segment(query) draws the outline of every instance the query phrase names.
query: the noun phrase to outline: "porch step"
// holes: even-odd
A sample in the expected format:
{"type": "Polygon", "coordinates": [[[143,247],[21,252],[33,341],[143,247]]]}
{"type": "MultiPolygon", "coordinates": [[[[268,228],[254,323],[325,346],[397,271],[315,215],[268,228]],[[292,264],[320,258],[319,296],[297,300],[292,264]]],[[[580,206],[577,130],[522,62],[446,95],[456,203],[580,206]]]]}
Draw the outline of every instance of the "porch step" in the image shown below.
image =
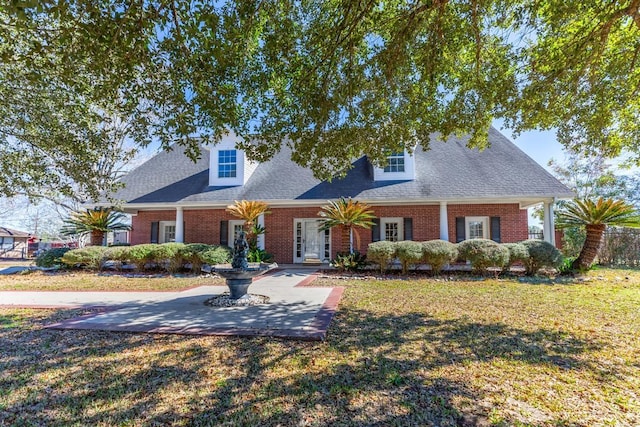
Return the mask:
{"type": "Polygon", "coordinates": [[[316,258],[310,258],[303,260],[303,265],[321,265],[322,263],[322,261],[320,259],[316,258]]]}

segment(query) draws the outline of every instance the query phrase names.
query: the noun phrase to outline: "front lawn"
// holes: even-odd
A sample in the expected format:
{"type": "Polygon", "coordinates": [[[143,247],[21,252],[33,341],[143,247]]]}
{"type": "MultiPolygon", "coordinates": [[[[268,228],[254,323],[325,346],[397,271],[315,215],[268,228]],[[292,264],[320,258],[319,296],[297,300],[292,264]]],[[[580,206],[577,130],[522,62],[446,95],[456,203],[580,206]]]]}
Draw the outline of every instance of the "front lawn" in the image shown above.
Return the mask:
{"type": "Polygon", "coordinates": [[[224,285],[224,280],[216,276],[195,276],[188,274],[174,276],[150,273],[146,274],[105,272],[100,274],[77,270],[73,271],[44,272],[36,271],[5,276],[0,276],[0,291],[146,291],[179,291],[200,286],[211,285],[224,285]]]}
{"type": "Polygon", "coordinates": [[[602,270],[591,273],[590,280],[565,282],[502,280],[319,280],[319,285],[347,286],[326,342],[312,343],[263,338],[196,337],[40,329],[44,325],[83,313],[78,311],[0,309],[0,425],[202,425],[295,426],[299,425],[574,426],[640,426],[640,272],[622,270],[602,270]]]}

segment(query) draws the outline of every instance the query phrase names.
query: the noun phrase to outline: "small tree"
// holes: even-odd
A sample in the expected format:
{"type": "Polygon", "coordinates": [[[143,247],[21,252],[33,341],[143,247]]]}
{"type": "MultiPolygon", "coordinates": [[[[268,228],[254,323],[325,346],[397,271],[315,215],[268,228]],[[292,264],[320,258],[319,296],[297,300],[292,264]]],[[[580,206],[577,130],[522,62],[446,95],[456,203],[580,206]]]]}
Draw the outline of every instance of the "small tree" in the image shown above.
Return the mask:
{"type": "Polygon", "coordinates": [[[95,246],[103,246],[104,234],[110,231],[130,230],[131,226],[123,221],[126,219],[125,214],[110,207],[97,207],[83,211],[72,212],[62,228],[61,233],[68,236],[75,235],[85,236],[90,235],[90,245],[95,246]]]}
{"type": "Polygon", "coordinates": [[[374,224],[372,220],[376,217],[375,216],[369,205],[365,203],[342,197],[336,201],[329,201],[327,205],[323,206],[318,214],[323,219],[323,223],[320,228],[321,232],[335,227],[339,227],[341,231],[341,248],[343,252],[353,253],[354,249],[351,244],[351,234],[356,240],[356,247],[359,247],[359,237],[356,228],[361,228],[368,229],[374,224]]]}
{"type": "Polygon", "coordinates": [[[559,228],[580,227],[586,229],[586,239],[578,257],[572,264],[573,269],[585,270],[589,269],[596,259],[598,251],[602,243],[605,230],[607,226],[621,226],[633,228],[640,228],[640,216],[633,206],[621,200],[605,199],[601,197],[596,201],[589,199],[576,199],[565,204],[559,212],[556,224],[559,228]]]}

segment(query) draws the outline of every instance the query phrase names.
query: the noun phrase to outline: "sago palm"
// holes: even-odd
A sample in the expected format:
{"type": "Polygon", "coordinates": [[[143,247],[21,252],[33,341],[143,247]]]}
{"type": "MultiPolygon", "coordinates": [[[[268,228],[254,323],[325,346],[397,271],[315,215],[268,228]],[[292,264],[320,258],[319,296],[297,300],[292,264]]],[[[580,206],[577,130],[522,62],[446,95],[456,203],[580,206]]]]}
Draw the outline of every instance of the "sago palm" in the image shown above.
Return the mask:
{"type": "Polygon", "coordinates": [[[235,201],[233,205],[229,205],[226,210],[228,212],[235,217],[245,221],[244,228],[246,235],[248,241],[257,237],[257,230],[262,230],[264,233],[264,229],[260,227],[256,228],[255,226],[260,215],[266,214],[270,213],[268,204],[261,201],[244,200],[240,201],[235,201]]]}
{"type": "Polygon", "coordinates": [[[322,231],[336,227],[339,227],[341,231],[341,245],[342,251],[347,251],[352,252],[351,241],[351,237],[352,231],[358,247],[359,245],[359,237],[356,228],[363,228],[368,229],[374,224],[372,220],[375,216],[370,206],[363,202],[356,201],[342,197],[336,201],[329,201],[328,205],[323,206],[318,214],[323,219],[323,223],[320,229],[322,231]]]}
{"type": "Polygon", "coordinates": [[[105,233],[111,231],[130,230],[131,226],[123,221],[126,219],[126,214],[109,207],[98,207],[82,211],[72,212],[67,220],[64,221],[65,224],[60,231],[64,235],[77,235],[81,236],[90,235],[90,245],[94,246],[98,246],[102,245],[105,233]]]}
{"type": "Polygon", "coordinates": [[[596,257],[603,240],[604,233],[607,226],[619,226],[636,228],[640,227],[640,217],[634,207],[621,200],[605,199],[601,197],[596,201],[589,199],[577,199],[567,203],[558,211],[557,224],[558,228],[582,227],[586,228],[586,239],[578,257],[572,264],[571,268],[585,270],[591,267],[596,257]]]}

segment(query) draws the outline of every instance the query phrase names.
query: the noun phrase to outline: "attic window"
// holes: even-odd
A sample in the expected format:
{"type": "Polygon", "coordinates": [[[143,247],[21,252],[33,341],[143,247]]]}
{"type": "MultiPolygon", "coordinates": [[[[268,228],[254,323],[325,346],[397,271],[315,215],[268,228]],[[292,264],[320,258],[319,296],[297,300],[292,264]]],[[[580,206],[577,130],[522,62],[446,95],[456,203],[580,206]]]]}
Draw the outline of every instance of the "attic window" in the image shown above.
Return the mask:
{"type": "Polygon", "coordinates": [[[236,150],[220,150],[218,153],[218,178],[235,178],[237,173],[237,159],[236,150]]]}
{"type": "Polygon", "coordinates": [[[387,161],[387,166],[385,166],[384,171],[385,173],[390,172],[405,172],[405,165],[404,152],[393,152],[388,156],[387,161]]]}

